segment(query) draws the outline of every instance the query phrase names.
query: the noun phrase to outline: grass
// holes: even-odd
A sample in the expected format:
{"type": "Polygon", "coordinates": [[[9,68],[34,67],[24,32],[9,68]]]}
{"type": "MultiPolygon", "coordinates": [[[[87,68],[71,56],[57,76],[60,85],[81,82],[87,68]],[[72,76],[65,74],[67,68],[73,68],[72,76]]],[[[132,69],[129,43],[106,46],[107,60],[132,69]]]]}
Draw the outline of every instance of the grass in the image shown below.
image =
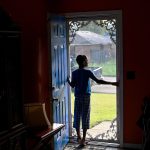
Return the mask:
{"type": "Polygon", "coordinates": [[[102,68],[102,72],[103,76],[116,76],[116,64],[114,59],[111,60],[105,63],[100,64],[100,65],[102,68]]]}
{"type": "MultiPolygon", "coordinates": [[[[96,93],[92,93],[91,98],[91,110],[90,123],[90,127],[92,127],[103,121],[108,120],[113,120],[116,116],[116,94],[106,94],[96,93]]],[[[72,102],[71,105],[72,113],[73,115],[74,101],[74,96],[72,92],[71,97],[72,102]]]]}
{"type": "Polygon", "coordinates": [[[114,64],[108,63],[107,65],[105,64],[101,64],[102,70],[103,77],[104,76],[116,76],[116,65],[114,64]]]}
{"type": "Polygon", "coordinates": [[[111,61],[106,63],[101,64],[102,69],[103,67],[102,72],[103,76],[116,76],[116,64],[111,61]]]}
{"type": "Polygon", "coordinates": [[[116,76],[116,64],[115,59],[112,59],[104,63],[98,64],[89,64],[89,67],[102,67],[102,75],[105,76],[116,76]]]}
{"type": "MultiPolygon", "coordinates": [[[[105,76],[116,76],[116,64],[115,59],[112,59],[108,61],[107,62],[98,64],[96,63],[92,63],[87,66],[91,67],[102,67],[102,75],[105,76]]],[[[78,68],[78,64],[77,66],[76,62],[74,67],[78,68]]]]}

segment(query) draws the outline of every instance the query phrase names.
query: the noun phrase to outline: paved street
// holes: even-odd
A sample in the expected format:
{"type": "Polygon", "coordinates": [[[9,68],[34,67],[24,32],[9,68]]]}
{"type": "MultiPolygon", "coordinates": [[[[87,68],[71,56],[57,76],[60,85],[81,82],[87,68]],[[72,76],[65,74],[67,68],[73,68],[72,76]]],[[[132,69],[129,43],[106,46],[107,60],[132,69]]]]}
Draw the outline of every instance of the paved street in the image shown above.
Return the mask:
{"type": "MultiPolygon", "coordinates": [[[[116,86],[108,85],[99,85],[95,83],[94,84],[91,89],[93,91],[91,92],[98,93],[116,93],[116,86]]],[[[112,82],[116,81],[116,78],[114,77],[104,77],[104,80],[109,81],[114,81],[112,82]]]]}

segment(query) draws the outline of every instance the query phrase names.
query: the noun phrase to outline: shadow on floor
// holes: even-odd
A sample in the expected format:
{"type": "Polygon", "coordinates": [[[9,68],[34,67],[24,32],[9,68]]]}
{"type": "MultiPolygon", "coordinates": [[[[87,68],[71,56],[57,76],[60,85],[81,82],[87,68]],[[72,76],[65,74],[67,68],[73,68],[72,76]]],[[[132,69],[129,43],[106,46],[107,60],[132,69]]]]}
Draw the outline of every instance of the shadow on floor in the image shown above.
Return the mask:
{"type": "Polygon", "coordinates": [[[119,145],[118,144],[114,144],[111,146],[105,146],[105,145],[100,143],[100,142],[93,141],[89,141],[86,146],[82,147],[80,147],[80,145],[76,142],[72,142],[68,143],[64,150],[126,150],[128,149],[123,149],[119,148],[119,145]]]}

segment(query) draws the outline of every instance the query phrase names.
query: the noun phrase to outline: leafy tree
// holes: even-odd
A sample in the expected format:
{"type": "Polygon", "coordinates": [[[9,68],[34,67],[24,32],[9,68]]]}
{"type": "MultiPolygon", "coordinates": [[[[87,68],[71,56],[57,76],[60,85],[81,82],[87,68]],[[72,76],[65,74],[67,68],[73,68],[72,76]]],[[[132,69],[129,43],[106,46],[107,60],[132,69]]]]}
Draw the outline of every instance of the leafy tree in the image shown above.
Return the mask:
{"type": "Polygon", "coordinates": [[[108,33],[105,27],[102,27],[97,25],[92,21],[90,21],[90,23],[88,25],[84,26],[79,29],[81,31],[89,31],[102,35],[107,35],[108,33]]]}

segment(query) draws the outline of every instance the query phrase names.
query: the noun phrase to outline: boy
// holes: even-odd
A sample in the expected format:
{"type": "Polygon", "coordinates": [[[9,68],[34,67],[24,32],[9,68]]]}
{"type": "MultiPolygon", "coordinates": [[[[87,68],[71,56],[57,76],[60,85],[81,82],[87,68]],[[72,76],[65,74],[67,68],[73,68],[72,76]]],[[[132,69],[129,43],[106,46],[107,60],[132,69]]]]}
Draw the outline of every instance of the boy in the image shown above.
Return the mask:
{"type": "Polygon", "coordinates": [[[75,96],[74,115],[74,121],[73,126],[76,130],[77,134],[77,140],[80,144],[80,146],[84,146],[86,145],[85,141],[87,129],[89,129],[90,121],[90,97],[91,93],[90,78],[99,84],[109,84],[117,86],[118,84],[118,82],[112,82],[101,80],[95,77],[96,76],[92,73],[93,72],[84,68],[88,66],[88,60],[86,56],[84,55],[78,55],[76,59],[77,63],[78,63],[79,67],[78,69],[72,72],[72,78],[71,83],[68,77],[67,80],[69,84],[72,88],[75,88],[74,94],[75,96]],[[83,136],[81,139],[80,130],[80,116],[82,119],[82,126],[83,132],[83,136]]]}

